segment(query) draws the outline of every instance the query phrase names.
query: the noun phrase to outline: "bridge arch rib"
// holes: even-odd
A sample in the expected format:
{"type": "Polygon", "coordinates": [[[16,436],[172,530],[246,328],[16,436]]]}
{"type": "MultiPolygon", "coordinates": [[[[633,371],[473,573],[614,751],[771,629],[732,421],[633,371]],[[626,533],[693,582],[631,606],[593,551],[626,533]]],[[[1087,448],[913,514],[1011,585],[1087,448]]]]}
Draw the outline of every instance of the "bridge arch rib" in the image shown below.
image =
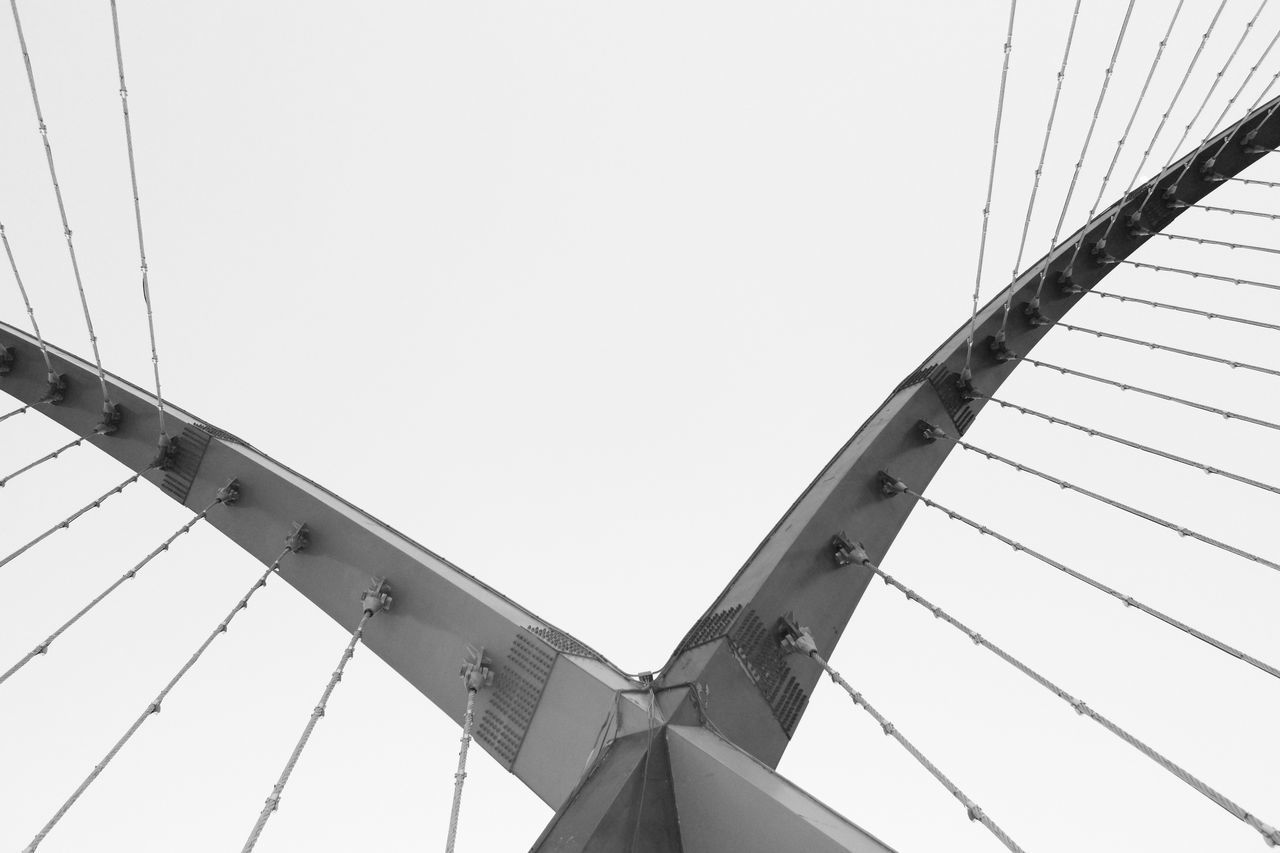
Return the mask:
{"type": "MultiPolygon", "coordinates": [[[[158,431],[154,395],[110,374],[111,395],[124,414],[118,433],[87,440],[187,507],[202,507],[229,479],[239,480],[243,497],[233,509],[209,518],[212,525],[265,565],[273,561],[293,523],[307,523],[313,546],[280,572],[285,580],[348,630],[359,618],[353,601],[375,575],[389,580],[397,618],[372,622],[365,643],[453,719],[461,723],[466,701],[456,673],[470,646],[482,646],[498,677],[493,690],[483,692],[477,705],[477,741],[554,809],[567,805],[582,788],[583,770],[598,754],[597,736],[606,720],[619,717],[619,735],[642,725],[640,705],[619,699],[635,694],[637,683],[593,649],[417,543],[237,438],[171,405],[166,408],[179,451],[169,470],[152,469],[158,431]]],[[[694,694],[662,711],[667,720],[708,719],[718,733],[766,767],[777,766],[822,671],[808,659],[784,659],[777,650],[776,625],[788,615],[812,629],[822,655],[829,658],[872,576],[865,568],[836,566],[831,541],[839,533],[861,541],[873,561],[881,562],[915,504],[883,498],[878,475],[885,469],[922,492],[951,451],[951,442],[927,443],[915,426],[923,419],[963,433],[984,408],[982,398],[967,399],[959,389],[967,322],[898,386],[809,485],[681,642],[654,682],[658,691],[705,684],[719,697],[711,708],[697,707],[694,694]]],[[[1162,201],[1176,180],[1176,200],[1193,204],[1280,144],[1280,123],[1269,120],[1280,98],[1265,104],[1110,207],[1030,268],[1015,281],[1008,348],[1025,355],[1112,269],[1088,252],[1114,215],[1123,223],[1155,185],[1141,222],[1153,234],[1165,229],[1182,211],[1162,201]],[[1043,326],[1025,323],[1020,312],[1044,271],[1043,326]],[[1226,143],[1207,171],[1211,151],[1226,143]],[[1069,292],[1058,284],[1064,276],[1073,284],[1069,292]]],[[[89,433],[100,417],[95,366],[51,345],[50,354],[69,384],[65,402],[36,408],[72,432],[89,433]]],[[[0,345],[13,348],[13,369],[0,379],[0,389],[27,404],[37,404],[47,389],[45,370],[35,339],[11,325],[0,323],[0,345]]],[[[994,392],[1016,367],[983,345],[1000,328],[1001,296],[977,313],[973,385],[985,395],[994,392]]],[[[1119,226],[1108,239],[1107,254],[1123,261],[1150,237],[1119,226]]]]}

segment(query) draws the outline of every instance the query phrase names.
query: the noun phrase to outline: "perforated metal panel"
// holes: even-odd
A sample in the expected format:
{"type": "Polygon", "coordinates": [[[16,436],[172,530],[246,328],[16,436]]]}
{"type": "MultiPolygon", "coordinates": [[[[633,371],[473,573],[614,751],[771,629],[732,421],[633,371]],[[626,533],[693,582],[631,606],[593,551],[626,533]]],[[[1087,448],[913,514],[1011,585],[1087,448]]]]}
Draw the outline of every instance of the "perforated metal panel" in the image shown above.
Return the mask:
{"type": "Polygon", "coordinates": [[[732,648],[765,699],[786,735],[790,737],[808,701],[808,696],[792,673],[773,631],[764,623],[753,609],[747,612],[735,625],[729,637],[732,648]]]}
{"type": "Polygon", "coordinates": [[[505,659],[497,666],[488,705],[484,708],[475,736],[489,747],[509,768],[515,761],[555,661],[556,655],[522,632],[517,635],[505,659]]]}

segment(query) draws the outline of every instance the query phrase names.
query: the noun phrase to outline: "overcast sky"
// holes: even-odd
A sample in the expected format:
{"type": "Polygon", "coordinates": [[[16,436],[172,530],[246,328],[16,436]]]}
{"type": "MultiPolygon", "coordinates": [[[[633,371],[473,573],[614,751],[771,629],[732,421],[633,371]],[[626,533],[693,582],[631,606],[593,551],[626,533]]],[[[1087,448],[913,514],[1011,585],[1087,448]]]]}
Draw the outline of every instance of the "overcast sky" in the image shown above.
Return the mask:
{"type": "MultiPolygon", "coordinates": [[[[633,671],[656,668],[808,481],[888,392],[968,316],[1007,11],[1003,2],[833,3],[136,3],[122,0],[121,17],[166,396],[371,511],[633,671]]],[[[1262,841],[1238,821],[902,596],[873,583],[832,663],[1027,850],[1256,851],[1262,841]]],[[[1280,683],[936,513],[918,509],[883,567],[1262,817],[1280,822],[1280,683]]],[[[242,843],[346,641],[343,631],[283,583],[273,583],[232,626],[40,849],[223,852],[242,843]]],[[[0,690],[0,849],[22,847],[251,583],[261,567],[200,526],[0,690]]],[[[353,660],[258,849],[416,851],[444,846],[458,728],[364,650],[353,660]]],[[[929,495],[1275,665],[1277,574],[967,453],[954,453],[929,495]]],[[[150,375],[107,0],[27,3],[21,9],[106,368],[145,386],[150,375]]],[[[899,851],[1000,849],[933,779],[833,685],[821,684],[779,770],[899,851]]],[[[986,411],[969,440],[1274,559],[1276,497],[1006,411],[986,411]]],[[[5,667],[191,516],[142,484],[4,568],[0,664],[5,667]]],[[[82,354],[89,350],[11,23],[0,24],[0,209],[48,339],[82,354]]],[[[1271,483],[1280,483],[1275,433],[1023,366],[1001,396],[1271,483]]],[[[1020,4],[982,299],[1009,278],[1071,8],[1063,1],[1020,4]]],[[[1277,421],[1276,379],[1057,331],[1043,343],[1042,358],[1277,421]]],[[[1126,4],[1085,0],[1026,258],[1047,248],[1126,4]]],[[[5,553],[126,476],[116,464],[82,447],[0,491],[0,552],[5,553]]],[[[1280,368],[1273,333],[1088,298],[1071,317],[1083,325],[1280,368]]],[[[1083,223],[1175,4],[1139,0],[1065,230],[1083,223]]],[[[526,850],[552,813],[479,749],[472,753],[459,850],[526,850]]],[[[1188,0],[1103,203],[1123,191],[1218,2],[1188,0]]],[[[1277,321],[1280,294],[1124,268],[1103,289],[1277,321]]],[[[1145,172],[1164,164],[1257,4],[1231,0],[1145,172]]],[[[1272,256],[1154,241],[1137,259],[1280,283],[1272,256]]],[[[11,470],[68,438],[29,414],[0,424],[0,468],[11,470]]],[[[1280,8],[1267,10],[1184,147],[1200,141],[1280,24],[1280,8]]],[[[1172,231],[1280,247],[1275,222],[1191,211],[1172,231]]],[[[1224,186],[1211,203],[1280,213],[1280,189],[1224,186]]],[[[16,287],[0,282],[0,319],[24,322],[16,287]]],[[[1228,119],[1239,117],[1280,64],[1273,54],[1228,119]]],[[[1264,160],[1249,175],[1280,180],[1280,165],[1264,160]]]]}

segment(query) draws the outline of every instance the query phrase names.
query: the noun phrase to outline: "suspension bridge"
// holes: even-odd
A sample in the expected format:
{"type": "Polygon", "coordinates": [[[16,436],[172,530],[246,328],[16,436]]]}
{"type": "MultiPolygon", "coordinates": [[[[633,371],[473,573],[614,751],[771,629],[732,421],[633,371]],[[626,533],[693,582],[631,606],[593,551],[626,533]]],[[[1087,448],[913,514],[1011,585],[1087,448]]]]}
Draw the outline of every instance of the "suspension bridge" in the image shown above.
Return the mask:
{"type": "MultiPolygon", "coordinates": [[[[1219,2],[1009,5],[965,52],[987,82],[969,106],[986,123],[985,153],[963,164],[982,216],[945,268],[942,313],[958,329],[893,383],[874,391],[845,376],[826,396],[866,419],[795,501],[724,588],[693,603],[676,576],[656,591],[645,570],[620,571],[637,530],[595,553],[587,591],[549,621],[488,573],[453,563],[243,439],[180,406],[183,371],[171,369],[164,343],[201,319],[163,311],[178,283],[150,281],[155,243],[131,71],[130,9],[102,3],[95,36],[111,54],[118,159],[138,275],[129,288],[146,375],[113,374],[93,273],[64,153],[74,162],[78,142],[60,134],[43,80],[60,55],[15,1],[13,68],[26,102],[22,143],[36,152],[58,256],[30,258],[20,211],[3,211],[16,314],[0,327],[0,388],[7,396],[1,499],[11,501],[0,568],[22,578],[0,682],[9,710],[15,808],[4,809],[5,838],[25,850],[138,847],[165,808],[155,794],[96,802],[152,731],[184,712],[209,731],[242,708],[246,728],[262,728],[240,815],[209,805],[209,831],[266,850],[298,797],[329,788],[310,825],[363,823],[376,836],[383,813],[337,813],[354,788],[387,788],[382,778],[316,758],[363,665],[397,680],[410,720],[435,715],[463,736],[455,763],[430,767],[411,754],[381,708],[359,723],[360,753],[388,754],[437,781],[439,825],[384,844],[421,846],[431,830],[460,849],[506,810],[473,789],[483,767],[504,770],[554,812],[533,850],[910,850],[880,813],[809,792],[806,778],[779,763],[811,728],[838,780],[917,774],[911,821],[944,822],[976,849],[1057,849],[1053,825],[1011,807],[1020,794],[1051,800],[1026,768],[976,766],[948,744],[973,739],[990,763],[1039,725],[995,716],[1017,690],[1033,694],[1036,712],[1080,721],[1066,731],[1109,757],[1096,776],[1135,772],[1128,786],[1157,788],[1166,813],[1158,829],[1135,819],[1134,838],[1193,838],[1183,824],[1204,825],[1217,850],[1278,844],[1275,780],[1258,782],[1254,768],[1275,763],[1271,717],[1280,660],[1268,614],[1280,557],[1265,534],[1280,476],[1267,449],[1280,417],[1265,390],[1280,369],[1272,353],[1276,189],[1268,158],[1280,138],[1280,8],[1219,2]],[[628,672],[601,653],[604,643],[574,620],[579,606],[604,611],[583,626],[666,607],[685,618],[669,649],[637,641],[653,669],[628,672]],[[260,702],[258,692],[290,666],[269,609],[292,607],[324,625],[323,662],[287,701],[260,702]],[[955,682],[866,635],[843,657],[868,609],[890,608],[904,632],[936,632],[939,652],[979,669],[955,682]],[[194,580],[169,579],[196,544],[217,555],[226,599],[188,608],[194,580]],[[165,521],[146,538],[112,536],[110,526],[143,511],[165,521]],[[1032,573],[1052,574],[1062,613],[1019,590],[1032,573]],[[1145,626],[1134,649],[1104,641],[1111,618],[1145,626]],[[104,649],[104,673],[52,669],[62,659],[104,649]],[[866,684],[862,656],[895,657],[894,679],[866,684]],[[66,550],[88,531],[82,578],[64,583],[66,550]],[[1171,696],[1198,710],[1188,746],[1187,723],[1160,719],[1171,696]],[[40,321],[52,301],[70,301],[80,327],[40,321]],[[1034,634],[1066,623],[1075,629],[1048,652],[1034,634]],[[952,710],[926,729],[919,696],[952,710]],[[944,725],[976,707],[990,727],[944,725]],[[230,668],[220,652],[244,635],[247,652],[230,668]],[[1036,144],[1011,147],[1012,124],[1026,125],[1036,144]],[[146,679],[130,677],[141,655],[157,658],[146,679]],[[921,545],[926,515],[945,548],[921,545]],[[1020,59],[1052,55],[1046,71],[1020,59]],[[846,747],[860,729],[878,740],[846,747]]],[[[312,364],[372,359],[388,393],[370,406],[394,413],[412,378],[354,340],[325,341],[312,364]]],[[[176,792],[195,777],[242,767],[223,745],[218,769],[152,744],[148,771],[176,792]]],[[[278,419],[321,423],[341,396],[311,406],[270,363],[278,419]]],[[[483,508],[493,561],[526,562],[528,544],[483,508]]],[[[352,442],[368,464],[409,472],[376,423],[352,442]]],[[[862,326],[917,319],[819,316],[821,336],[859,336],[862,326]]],[[[1057,819],[1088,824],[1092,813],[1057,799],[1057,819]]],[[[901,223],[930,244],[923,221],[901,223]]],[[[516,444],[522,417],[499,434],[516,444]]],[[[246,346],[227,328],[227,353],[246,346]]],[[[555,584],[546,567],[529,584],[555,584]]]]}

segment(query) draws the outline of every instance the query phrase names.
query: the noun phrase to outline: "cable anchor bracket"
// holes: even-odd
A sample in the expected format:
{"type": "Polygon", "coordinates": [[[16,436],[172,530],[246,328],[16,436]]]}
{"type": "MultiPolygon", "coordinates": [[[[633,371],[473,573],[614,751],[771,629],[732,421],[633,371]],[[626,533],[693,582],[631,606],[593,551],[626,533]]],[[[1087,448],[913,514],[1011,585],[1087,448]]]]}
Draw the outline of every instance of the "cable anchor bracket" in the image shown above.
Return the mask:
{"type": "Polygon", "coordinates": [[[216,491],[215,497],[220,503],[228,505],[234,504],[238,502],[241,496],[241,487],[238,479],[233,478],[216,491]]]}
{"type": "Polygon", "coordinates": [[[865,565],[870,561],[863,544],[850,538],[842,531],[835,534],[830,541],[833,559],[837,567],[843,567],[855,564],[865,565]]]}
{"type": "Polygon", "coordinates": [[[878,479],[882,493],[887,497],[890,497],[905,493],[908,487],[902,482],[885,471],[880,471],[878,475],[878,479]]]}
{"type": "Polygon", "coordinates": [[[94,432],[99,435],[108,436],[117,432],[123,419],[123,412],[118,404],[104,402],[103,406],[102,419],[94,428],[94,432]]]}
{"type": "Polygon", "coordinates": [[[385,579],[375,577],[368,588],[360,597],[361,604],[363,613],[371,615],[384,611],[390,610],[394,599],[390,594],[390,586],[385,579]]]}
{"type": "Polygon", "coordinates": [[[59,405],[65,401],[69,385],[65,375],[57,373],[48,374],[46,391],[37,401],[37,403],[47,403],[51,405],[59,405]]]}
{"type": "Polygon", "coordinates": [[[292,526],[290,531],[286,536],[286,545],[290,552],[296,553],[305,550],[310,544],[310,531],[306,523],[296,522],[292,526]]]}
{"type": "Polygon", "coordinates": [[[0,345],[0,376],[5,376],[11,373],[14,367],[16,359],[15,351],[14,347],[6,345],[0,345]]]}
{"type": "Polygon", "coordinates": [[[176,464],[179,451],[179,439],[170,436],[163,432],[158,439],[156,454],[150,466],[162,471],[171,470],[176,464]]]}
{"type": "Polygon", "coordinates": [[[464,664],[461,668],[459,674],[463,681],[468,692],[476,692],[491,685],[494,679],[493,671],[486,661],[483,647],[469,647],[464,664]]]}

